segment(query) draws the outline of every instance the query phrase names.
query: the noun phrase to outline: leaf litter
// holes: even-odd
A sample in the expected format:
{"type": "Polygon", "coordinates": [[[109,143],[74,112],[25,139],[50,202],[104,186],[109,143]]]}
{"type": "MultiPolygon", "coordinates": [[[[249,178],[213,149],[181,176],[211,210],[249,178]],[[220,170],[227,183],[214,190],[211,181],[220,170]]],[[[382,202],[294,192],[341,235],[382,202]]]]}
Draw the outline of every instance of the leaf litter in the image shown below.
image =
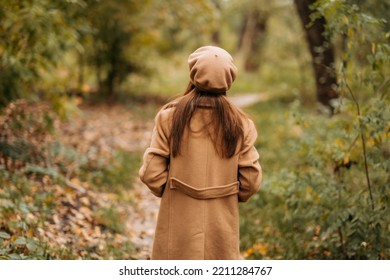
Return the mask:
{"type": "MultiPolygon", "coordinates": [[[[69,253],[52,253],[45,256],[50,258],[113,259],[148,259],[159,201],[153,198],[142,183],[137,179],[133,183],[130,179],[127,187],[120,191],[100,190],[88,182],[84,181],[75,174],[72,166],[66,166],[67,170],[65,184],[60,184],[53,176],[55,172],[48,174],[49,167],[44,164],[40,166],[24,162],[18,158],[14,159],[2,154],[2,164],[7,163],[6,169],[12,174],[26,169],[31,170],[29,192],[21,193],[18,186],[6,177],[1,183],[0,194],[1,205],[0,212],[0,258],[25,258],[37,251],[37,243],[69,253]],[[20,196],[18,201],[8,196],[12,193],[18,192],[20,196]],[[13,225],[26,224],[25,228],[13,225]],[[37,177],[37,171],[43,173],[37,177]]],[[[80,113],[67,122],[55,122],[57,137],[66,146],[72,147],[79,155],[88,154],[88,162],[101,161],[111,163],[117,150],[126,153],[141,153],[149,143],[153,126],[153,120],[140,119],[123,105],[81,106],[80,113]],[[95,153],[90,153],[92,147],[95,153]]],[[[12,104],[7,116],[3,118],[1,125],[6,127],[8,115],[15,119],[22,113],[26,115],[37,114],[38,110],[22,100],[19,104],[12,104]]],[[[43,147],[54,142],[46,133],[44,138],[27,137],[34,140],[33,152],[41,152],[43,147]]],[[[8,131],[2,130],[3,139],[18,139],[26,138],[26,132],[15,137],[12,129],[7,127],[8,131]]],[[[135,173],[139,170],[129,170],[128,173],[135,173]]],[[[43,129],[35,134],[42,133],[43,129]]],[[[38,104],[38,109],[43,106],[38,104]]]]}

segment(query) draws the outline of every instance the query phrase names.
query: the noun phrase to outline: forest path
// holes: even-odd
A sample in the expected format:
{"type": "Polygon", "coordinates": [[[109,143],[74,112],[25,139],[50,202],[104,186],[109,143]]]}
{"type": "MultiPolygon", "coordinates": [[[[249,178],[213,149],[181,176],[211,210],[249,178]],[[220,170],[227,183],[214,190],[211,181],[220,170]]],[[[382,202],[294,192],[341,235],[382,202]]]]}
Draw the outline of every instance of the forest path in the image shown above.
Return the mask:
{"type": "Polygon", "coordinates": [[[269,100],[270,96],[266,93],[245,93],[247,94],[242,94],[229,97],[230,100],[237,106],[241,108],[244,108],[250,106],[259,102],[261,102],[269,100]]]}
{"type": "MultiPolygon", "coordinates": [[[[126,224],[127,227],[132,234],[131,239],[135,246],[136,252],[133,258],[142,260],[149,259],[152,245],[154,232],[157,220],[160,199],[151,194],[148,188],[137,178],[133,186],[133,197],[135,198],[135,202],[126,224]]],[[[245,94],[242,94],[229,97],[230,100],[237,106],[241,108],[247,107],[256,103],[265,101],[269,99],[269,96],[265,93],[249,93],[245,94]]],[[[149,123],[146,127],[151,127],[149,123]]]]}

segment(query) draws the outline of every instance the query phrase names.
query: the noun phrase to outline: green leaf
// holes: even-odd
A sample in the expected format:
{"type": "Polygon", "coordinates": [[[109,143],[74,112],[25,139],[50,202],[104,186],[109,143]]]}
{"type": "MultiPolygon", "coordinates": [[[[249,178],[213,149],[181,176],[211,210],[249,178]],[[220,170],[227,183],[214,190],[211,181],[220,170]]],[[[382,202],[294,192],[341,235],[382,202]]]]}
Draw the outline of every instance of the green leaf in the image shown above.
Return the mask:
{"type": "Polygon", "coordinates": [[[11,236],[6,232],[0,232],[0,238],[5,239],[9,239],[11,236]]]}
{"type": "Polygon", "coordinates": [[[26,245],[28,250],[31,252],[37,251],[35,250],[39,247],[35,244],[37,243],[33,240],[29,240],[27,243],[27,245],[26,245]]]}
{"type": "Polygon", "coordinates": [[[12,243],[15,245],[26,245],[26,241],[25,237],[19,237],[12,243]]]}
{"type": "MultiPolygon", "coordinates": [[[[0,204],[1,204],[3,209],[11,209],[16,206],[14,204],[11,200],[5,199],[0,199],[0,204]]],[[[0,145],[1,147],[1,142],[0,145]]]]}
{"type": "Polygon", "coordinates": [[[13,253],[9,255],[8,254],[9,259],[14,260],[22,260],[22,257],[18,254],[13,253]]]}

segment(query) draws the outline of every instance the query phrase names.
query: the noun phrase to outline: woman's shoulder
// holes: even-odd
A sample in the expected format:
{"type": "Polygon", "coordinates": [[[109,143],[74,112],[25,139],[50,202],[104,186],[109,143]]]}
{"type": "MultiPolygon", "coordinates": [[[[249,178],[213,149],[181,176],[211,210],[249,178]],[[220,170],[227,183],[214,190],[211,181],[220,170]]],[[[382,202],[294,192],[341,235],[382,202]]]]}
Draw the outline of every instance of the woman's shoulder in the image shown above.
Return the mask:
{"type": "Polygon", "coordinates": [[[157,112],[155,119],[156,122],[167,122],[172,116],[175,108],[174,104],[170,103],[169,103],[165,105],[157,112]]]}
{"type": "Polygon", "coordinates": [[[257,130],[254,121],[248,116],[246,115],[242,117],[242,121],[243,125],[244,135],[247,136],[249,134],[257,134],[257,130]]]}

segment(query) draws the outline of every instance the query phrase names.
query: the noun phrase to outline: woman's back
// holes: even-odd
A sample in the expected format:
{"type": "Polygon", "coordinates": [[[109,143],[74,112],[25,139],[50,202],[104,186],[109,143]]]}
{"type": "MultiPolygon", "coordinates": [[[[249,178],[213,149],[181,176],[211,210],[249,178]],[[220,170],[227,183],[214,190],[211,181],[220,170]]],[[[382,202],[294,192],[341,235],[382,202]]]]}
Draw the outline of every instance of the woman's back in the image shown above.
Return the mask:
{"type": "MultiPolygon", "coordinates": [[[[191,81],[190,86],[184,96],[167,105],[157,114],[151,144],[144,154],[143,164],[140,170],[140,178],[155,195],[162,197],[151,259],[240,259],[239,244],[239,224],[238,201],[244,202],[259,189],[262,176],[258,152],[253,146],[258,134],[253,122],[228,101],[223,93],[209,91],[195,87],[196,81],[191,81]]],[[[220,54],[222,49],[214,47],[200,48],[202,53],[206,52],[202,59],[214,58],[209,52],[220,54]]],[[[233,68],[228,60],[228,71],[222,70],[226,74],[233,68]]],[[[223,59],[232,59],[226,55],[222,55],[223,59]]],[[[227,83],[210,83],[225,86],[227,83]]],[[[201,65],[207,65],[207,61],[202,61],[201,65]]],[[[205,80],[201,74],[201,81],[205,80]]],[[[235,78],[232,78],[228,87],[235,78]]],[[[216,72],[219,68],[213,68],[216,72]]]]}

